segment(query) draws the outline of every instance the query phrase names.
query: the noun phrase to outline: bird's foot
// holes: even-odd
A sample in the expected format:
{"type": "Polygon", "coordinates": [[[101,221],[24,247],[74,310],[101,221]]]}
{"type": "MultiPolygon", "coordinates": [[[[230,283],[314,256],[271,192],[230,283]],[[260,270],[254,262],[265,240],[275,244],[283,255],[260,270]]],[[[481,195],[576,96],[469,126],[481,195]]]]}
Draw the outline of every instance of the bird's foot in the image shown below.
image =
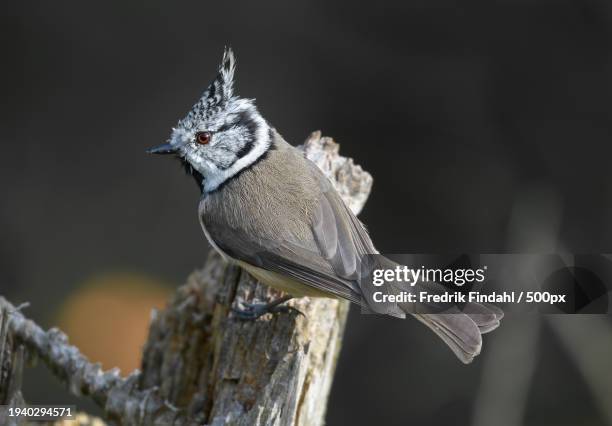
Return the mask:
{"type": "Polygon", "coordinates": [[[298,314],[305,315],[300,311],[292,306],[284,305],[282,304],[292,298],[291,296],[285,296],[268,303],[242,303],[244,309],[233,308],[232,310],[237,317],[242,320],[255,320],[268,313],[275,314],[282,313],[297,312],[298,314]]]}

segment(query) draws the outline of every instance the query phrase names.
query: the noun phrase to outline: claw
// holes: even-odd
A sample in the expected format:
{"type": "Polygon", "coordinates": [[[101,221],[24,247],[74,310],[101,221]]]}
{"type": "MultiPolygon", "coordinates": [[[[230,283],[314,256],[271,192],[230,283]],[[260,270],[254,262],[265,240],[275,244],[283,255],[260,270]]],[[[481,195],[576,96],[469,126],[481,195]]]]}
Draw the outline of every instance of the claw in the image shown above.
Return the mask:
{"type": "Polygon", "coordinates": [[[244,309],[231,308],[232,310],[239,319],[246,320],[255,320],[268,313],[274,314],[279,313],[287,313],[291,311],[295,311],[299,314],[304,315],[302,312],[293,307],[281,304],[291,299],[291,296],[285,296],[268,303],[249,303],[243,302],[244,309]]]}
{"type": "Polygon", "coordinates": [[[273,312],[276,313],[280,313],[280,312],[284,313],[295,312],[299,315],[306,317],[304,313],[298,309],[292,306],[284,305],[277,307],[277,309],[273,312]]]}
{"type": "Polygon", "coordinates": [[[245,306],[245,309],[232,308],[232,312],[240,319],[245,320],[254,320],[258,318],[266,313],[265,311],[258,310],[251,303],[250,306],[245,306]]]}

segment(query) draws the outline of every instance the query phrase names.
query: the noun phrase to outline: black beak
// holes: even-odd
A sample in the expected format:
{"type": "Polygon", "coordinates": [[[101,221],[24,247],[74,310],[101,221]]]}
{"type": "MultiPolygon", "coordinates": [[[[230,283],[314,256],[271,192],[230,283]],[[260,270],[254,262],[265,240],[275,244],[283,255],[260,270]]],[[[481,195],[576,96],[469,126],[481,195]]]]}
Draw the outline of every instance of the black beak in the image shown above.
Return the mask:
{"type": "Polygon", "coordinates": [[[175,147],[168,143],[162,145],[148,149],[146,152],[150,154],[175,154],[177,150],[176,147],[175,147]]]}

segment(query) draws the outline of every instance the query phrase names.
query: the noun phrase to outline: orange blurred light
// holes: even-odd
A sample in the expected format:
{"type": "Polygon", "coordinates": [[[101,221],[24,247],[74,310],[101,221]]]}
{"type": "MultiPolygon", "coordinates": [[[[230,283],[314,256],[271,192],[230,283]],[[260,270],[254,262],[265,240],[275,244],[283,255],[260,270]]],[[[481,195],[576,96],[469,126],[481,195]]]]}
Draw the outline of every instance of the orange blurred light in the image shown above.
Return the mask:
{"type": "Polygon", "coordinates": [[[171,287],[147,276],[133,273],[112,273],[95,276],[81,284],[69,297],[58,312],[59,327],[68,334],[71,343],[75,345],[93,362],[100,362],[105,369],[119,367],[125,375],[140,366],[141,352],[147,336],[152,308],[164,307],[171,292],[171,287]]]}

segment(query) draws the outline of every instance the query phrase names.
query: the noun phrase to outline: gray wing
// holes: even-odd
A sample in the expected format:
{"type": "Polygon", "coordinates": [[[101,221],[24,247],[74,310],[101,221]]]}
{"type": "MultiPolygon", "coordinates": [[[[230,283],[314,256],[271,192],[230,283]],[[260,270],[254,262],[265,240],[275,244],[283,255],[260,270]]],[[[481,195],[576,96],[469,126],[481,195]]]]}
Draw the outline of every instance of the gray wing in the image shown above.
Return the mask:
{"type": "Polygon", "coordinates": [[[208,232],[218,247],[232,257],[255,266],[288,276],[322,291],[361,304],[361,291],[358,282],[363,255],[376,252],[364,227],[344,203],[326,178],[320,175],[321,196],[310,217],[308,226],[311,231],[310,241],[301,240],[286,233],[278,233],[279,238],[272,239],[261,235],[253,235],[253,226],[250,233],[245,230],[228,227],[226,223],[215,223],[214,218],[202,218],[208,232]]]}
{"type": "Polygon", "coordinates": [[[329,264],[336,275],[352,282],[358,289],[361,299],[362,307],[378,313],[382,313],[405,318],[405,314],[395,303],[387,302],[379,302],[374,305],[366,301],[373,300],[373,295],[375,291],[388,294],[396,293],[396,289],[387,286],[383,287],[373,287],[365,277],[370,276],[373,269],[382,268],[394,268],[397,264],[379,255],[372,242],[365,227],[350,210],[331,186],[330,182],[325,178],[326,183],[321,185],[326,189],[315,213],[312,224],[314,237],[322,256],[329,264]]]}

